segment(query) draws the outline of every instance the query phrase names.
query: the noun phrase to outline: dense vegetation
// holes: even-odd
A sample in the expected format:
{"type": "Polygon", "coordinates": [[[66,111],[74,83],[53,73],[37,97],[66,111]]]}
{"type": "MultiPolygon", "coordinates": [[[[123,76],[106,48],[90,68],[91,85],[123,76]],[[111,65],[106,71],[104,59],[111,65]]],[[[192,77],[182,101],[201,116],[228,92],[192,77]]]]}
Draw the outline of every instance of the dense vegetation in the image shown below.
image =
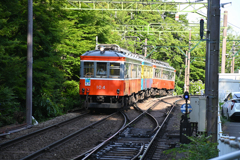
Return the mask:
{"type": "MultiPolygon", "coordinates": [[[[63,10],[61,7],[69,4],[64,0],[35,0],[33,4],[33,69],[33,116],[39,121],[62,114],[75,107],[80,107],[80,103],[78,93],[79,69],[80,63],[79,56],[88,50],[94,50],[97,35],[99,43],[114,43],[139,54],[143,53],[142,47],[146,37],[148,40],[148,45],[158,45],[166,47],[148,48],[148,53],[152,53],[151,58],[167,62],[176,69],[176,94],[183,94],[185,65],[184,62],[185,54],[188,49],[189,41],[189,32],[163,32],[159,34],[143,32],[132,32],[120,33],[113,30],[119,25],[147,25],[151,23],[161,23],[160,31],[184,31],[188,30],[188,22],[185,15],[180,15],[180,22],[174,20],[175,15],[167,12],[160,13],[156,12],[134,12],[132,15],[128,12],[98,11],[83,11],[63,10]],[[124,38],[124,34],[129,37],[133,36],[137,37],[137,40],[124,38]],[[187,46],[177,48],[177,46],[187,46]]],[[[19,123],[24,122],[26,97],[26,78],[27,34],[27,13],[28,5],[27,0],[1,0],[0,5],[0,89],[0,127],[4,125],[15,123],[19,123]]],[[[194,82],[200,80],[204,83],[205,77],[205,42],[201,42],[191,53],[191,71],[190,80],[194,82]]],[[[192,28],[192,40],[199,40],[198,28],[192,28]]],[[[232,47],[232,41],[226,46],[229,52],[232,47]]],[[[232,33],[227,39],[237,39],[232,33]]],[[[192,41],[191,47],[196,45],[199,41],[192,41]]],[[[230,72],[228,66],[226,71],[230,72]]],[[[235,67],[239,66],[238,62],[235,67]]]]}

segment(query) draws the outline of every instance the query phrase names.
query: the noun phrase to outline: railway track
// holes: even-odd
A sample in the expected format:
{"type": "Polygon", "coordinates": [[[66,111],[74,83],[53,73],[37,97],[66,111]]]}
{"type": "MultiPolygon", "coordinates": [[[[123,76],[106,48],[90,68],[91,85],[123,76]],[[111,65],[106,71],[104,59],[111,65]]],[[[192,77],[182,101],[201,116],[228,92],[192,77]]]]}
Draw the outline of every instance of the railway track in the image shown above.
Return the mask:
{"type": "Polygon", "coordinates": [[[87,113],[78,117],[50,126],[28,135],[17,138],[11,141],[0,144],[0,159],[79,159],[145,159],[143,158],[152,156],[152,159],[159,158],[159,153],[166,149],[168,149],[170,145],[174,146],[174,144],[170,144],[167,139],[171,138],[172,134],[161,136],[158,135],[164,134],[160,130],[164,129],[164,126],[173,109],[174,103],[179,97],[166,97],[158,99],[152,99],[134,105],[135,110],[131,109],[122,113],[123,115],[115,113],[109,116],[103,115],[90,115],[87,113]],[[78,121],[82,121],[85,117],[89,124],[87,125],[79,124],[78,121]],[[125,117],[120,126],[119,117],[125,117]],[[63,134],[62,129],[66,128],[66,134],[63,134]],[[154,153],[150,153],[149,150],[155,152],[158,156],[154,155],[154,153]],[[30,145],[30,147],[26,147],[25,143],[30,145]],[[125,126],[127,120],[130,122],[125,126]],[[154,139],[158,139],[157,141],[152,140],[154,139]],[[62,135],[59,137],[55,135],[62,135]],[[31,147],[32,146],[39,146],[37,147],[31,147]]]}
{"type": "Polygon", "coordinates": [[[49,151],[54,148],[55,148],[68,140],[75,135],[86,130],[89,128],[102,122],[117,114],[117,113],[112,114],[108,116],[104,115],[90,115],[86,113],[82,115],[72,119],[53,125],[32,133],[1,144],[0,153],[0,159],[34,159],[34,158],[39,156],[47,151],[49,151]]]}
{"type": "MultiPolygon", "coordinates": [[[[74,158],[74,160],[79,159],[86,160],[90,159],[93,160],[97,159],[108,160],[114,160],[119,159],[123,160],[132,159],[143,159],[148,153],[152,144],[163,127],[172,111],[175,105],[174,103],[169,103],[162,99],[160,99],[153,103],[149,108],[145,111],[144,111],[136,105],[135,108],[142,113],[130,122],[123,128],[118,131],[118,132],[98,146],[85,153],[74,158]],[[160,117],[156,118],[150,112],[157,112],[153,110],[161,103],[165,103],[167,104],[164,109],[162,109],[164,113],[160,117]],[[148,127],[141,125],[143,124],[149,124],[148,127]],[[152,124],[149,123],[151,120],[152,124]],[[167,106],[171,105],[171,107],[167,106]]],[[[170,99],[171,97],[165,98],[170,99]]]]}
{"type": "Polygon", "coordinates": [[[15,145],[19,143],[30,139],[37,136],[45,133],[49,131],[57,129],[65,126],[69,124],[70,123],[74,123],[76,121],[80,120],[89,113],[87,112],[86,112],[82,114],[81,115],[74,118],[72,118],[68,120],[55,124],[44,128],[31,133],[14,139],[3,143],[1,144],[0,145],[0,151],[2,151],[4,149],[13,145],[15,145]]]}

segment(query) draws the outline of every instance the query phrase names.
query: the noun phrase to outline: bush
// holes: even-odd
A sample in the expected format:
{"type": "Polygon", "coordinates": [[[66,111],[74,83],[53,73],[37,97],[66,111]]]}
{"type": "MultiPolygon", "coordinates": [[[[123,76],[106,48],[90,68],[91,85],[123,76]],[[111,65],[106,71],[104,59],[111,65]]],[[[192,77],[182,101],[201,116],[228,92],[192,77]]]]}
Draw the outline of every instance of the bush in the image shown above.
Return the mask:
{"type": "Polygon", "coordinates": [[[210,136],[206,137],[203,135],[196,137],[190,137],[186,136],[192,141],[188,144],[181,144],[179,148],[174,148],[163,152],[166,154],[170,154],[176,157],[177,153],[183,153],[185,156],[180,160],[205,160],[216,157],[218,156],[218,152],[219,152],[217,148],[218,143],[214,143],[207,141],[212,137],[210,136]]]}
{"type": "Polygon", "coordinates": [[[33,103],[33,112],[34,116],[38,121],[42,121],[50,118],[58,116],[63,114],[63,110],[64,106],[63,105],[56,102],[55,102],[57,99],[57,95],[50,95],[46,93],[42,92],[40,92],[42,93],[38,96],[34,98],[33,103]]]}
{"type": "Polygon", "coordinates": [[[200,80],[196,81],[191,81],[190,84],[189,93],[193,95],[201,95],[201,91],[205,89],[205,84],[202,84],[204,83],[200,80]]]}
{"type": "Polygon", "coordinates": [[[64,98],[61,101],[62,104],[68,108],[65,108],[65,110],[69,110],[75,107],[79,107],[80,105],[79,87],[79,82],[73,81],[73,80],[71,81],[67,81],[63,83],[64,91],[62,94],[64,98]]]}
{"type": "Polygon", "coordinates": [[[19,114],[20,110],[20,104],[17,99],[17,95],[16,97],[12,89],[7,87],[1,86],[0,89],[0,127],[6,125],[12,124],[18,121],[19,119],[18,123],[20,123],[24,120],[22,118],[21,120],[16,117],[19,114]]]}

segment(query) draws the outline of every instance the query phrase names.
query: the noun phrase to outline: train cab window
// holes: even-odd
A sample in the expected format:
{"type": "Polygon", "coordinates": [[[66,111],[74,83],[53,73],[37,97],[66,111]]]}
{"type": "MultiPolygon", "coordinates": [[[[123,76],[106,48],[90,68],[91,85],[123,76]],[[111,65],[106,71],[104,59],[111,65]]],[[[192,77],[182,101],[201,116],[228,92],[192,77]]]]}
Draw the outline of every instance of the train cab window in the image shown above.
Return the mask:
{"type": "Polygon", "coordinates": [[[84,62],[84,77],[94,77],[94,63],[92,62],[84,62]]]}
{"type": "Polygon", "coordinates": [[[106,78],[107,76],[107,63],[105,62],[97,62],[97,70],[96,77],[99,78],[106,78]]]}
{"type": "Polygon", "coordinates": [[[110,63],[110,74],[109,78],[120,78],[120,63],[110,63]]]}

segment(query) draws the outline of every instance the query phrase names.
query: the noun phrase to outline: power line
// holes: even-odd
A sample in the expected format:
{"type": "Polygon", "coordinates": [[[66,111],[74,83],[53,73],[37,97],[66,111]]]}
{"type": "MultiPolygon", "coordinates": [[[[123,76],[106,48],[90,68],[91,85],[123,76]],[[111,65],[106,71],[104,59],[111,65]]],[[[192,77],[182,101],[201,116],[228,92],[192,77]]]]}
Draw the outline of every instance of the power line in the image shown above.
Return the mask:
{"type": "MultiPolygon", "coordinates": [[[[202,14],[206,17],[207,17],[206,13],[202,12],[204,11],[199,10],[199,11],[196,12],[200,14],[202,14]],[[201,13],[199,13],[199,12],[200,12],[201,13]]],[[[227,22],[228,24],[239,29],[240,29],[240,27],[237,26],[229,22],[227,22]]],[[[224,19],[220,17],[222,21],[224,19]]],[[[193,8],[194,8],[192,5],[190,6],[193,8]]],[[[189,1],[187,0],[186,0],[187,2],[189,1]]]]}

